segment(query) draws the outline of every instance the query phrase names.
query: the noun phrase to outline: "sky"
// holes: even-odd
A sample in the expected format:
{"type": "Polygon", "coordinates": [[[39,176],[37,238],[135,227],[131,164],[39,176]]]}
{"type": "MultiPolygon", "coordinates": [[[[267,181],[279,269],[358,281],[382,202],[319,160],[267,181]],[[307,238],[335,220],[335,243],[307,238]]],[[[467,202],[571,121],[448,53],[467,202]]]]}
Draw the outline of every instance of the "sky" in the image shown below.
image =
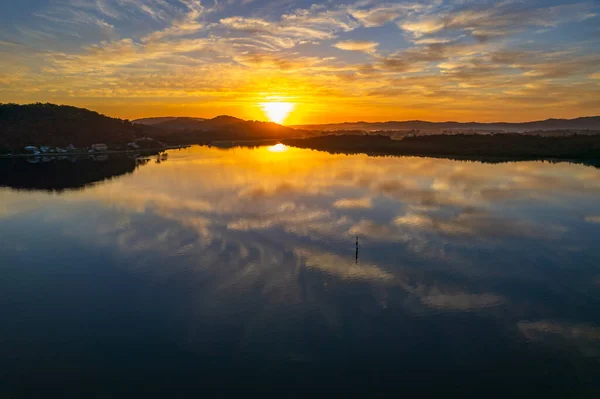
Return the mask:
{"type": "Polygon", "coordinates": [[[285,124],[424,119],[434,121],[518,121],[600,115],[600,1],[529,0],[483,1],[462,0],[392,1],[212,0],[19,0],[0,5],[0,103],[50,102],[85,107],[111,116],[130,119],[154,116],[183,116],[210,117],[227,114],[246,119],[269,120],[268,103],[286,103],[276,108],[290,111],[285,124]]]}

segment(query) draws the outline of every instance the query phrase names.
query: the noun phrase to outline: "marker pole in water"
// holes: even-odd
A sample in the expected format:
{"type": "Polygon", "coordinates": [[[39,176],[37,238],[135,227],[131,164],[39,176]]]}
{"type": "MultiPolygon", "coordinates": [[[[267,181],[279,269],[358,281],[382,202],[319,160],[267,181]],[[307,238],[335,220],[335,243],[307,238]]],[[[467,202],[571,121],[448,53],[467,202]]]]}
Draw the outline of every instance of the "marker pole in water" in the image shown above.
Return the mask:
{"type": "Polygon", "coordinates": [[[358,257],[359,247],[358,236],[356,236],[356,248],[355,261],[357,265],[358,263],[358,257]]]}

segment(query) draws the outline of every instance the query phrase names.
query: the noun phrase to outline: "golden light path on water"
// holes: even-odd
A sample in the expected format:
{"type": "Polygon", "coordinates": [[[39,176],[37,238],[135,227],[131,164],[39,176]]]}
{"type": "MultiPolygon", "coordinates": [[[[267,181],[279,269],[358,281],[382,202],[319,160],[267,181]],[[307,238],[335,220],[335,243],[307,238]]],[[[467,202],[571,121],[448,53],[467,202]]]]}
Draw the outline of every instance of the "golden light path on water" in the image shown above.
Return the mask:
{"type": "Polygon", "coordinates": [[[286,145],[279,143],[278,144],[268,147],[268,150],[271,152],[279,153],[288,151],[288,147],[286,145]]]}

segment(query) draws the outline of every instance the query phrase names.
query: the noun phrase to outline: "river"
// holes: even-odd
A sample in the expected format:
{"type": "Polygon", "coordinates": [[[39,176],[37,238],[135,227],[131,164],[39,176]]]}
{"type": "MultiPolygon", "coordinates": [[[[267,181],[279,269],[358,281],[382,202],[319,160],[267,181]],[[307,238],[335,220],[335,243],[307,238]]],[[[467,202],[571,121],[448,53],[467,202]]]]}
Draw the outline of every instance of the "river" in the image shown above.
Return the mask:
{"type": "Polygon", "coordinates": [[[600,168],[579,164],[543,162],[490,163],[415,157],[375,157],[326,153],[281,146],[246,148],[192,147],[145,159],[1,161],[0,202],[0,393],[4,397],[218,397],[228,394],[288,397],[414,397],[445,395],[449,397],[596,397],[600,389],[600,168]]]}

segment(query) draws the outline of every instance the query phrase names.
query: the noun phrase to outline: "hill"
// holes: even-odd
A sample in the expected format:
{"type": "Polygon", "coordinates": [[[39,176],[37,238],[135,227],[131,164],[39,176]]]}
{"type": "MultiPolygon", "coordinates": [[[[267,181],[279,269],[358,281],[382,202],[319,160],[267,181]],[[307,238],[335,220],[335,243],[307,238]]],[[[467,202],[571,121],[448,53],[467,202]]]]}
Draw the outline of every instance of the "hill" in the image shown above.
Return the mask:
{"type": "Polygon", "coordinates": [[[104,143],[110,145],[123,144],[147,133],[143,126],[136,126],[127,121],[106,116],[90,110],[69,106],[37,103],[28,105],[6,104],[0,104],[0,149],[7,150],[21,149],[29,145],[39,146],[43,145],[60,146],[66,146],[72,144],[78,147],[89,146],[96,143],[104,143]]]}
{"type": "Polygon", "coordinates": [[[207,143],[217,140],[247,140],[270,139],[279,139],[295,137],[302,135],[301,131],[270,122],[251,121],[247,121],[227,115],[222,115],[211,119],[185,118],[175,118],[151,125],[158,131],[153,132],[153,137],[166,143],[181,144],[198,144],[207,143]]]}
{"type": "Polygon", "coordinates": [[[248,121],[224,115],[211,119],[175,117],[148,118],[134,122],[109,117],[90,110],[69,106],[37,103],[28,105],[0,104],[0,152],[9,152],[22,151],[25,146],[53,146],[65,147],[71,144],[77,147],[87,147],[97,143],[103,143],[113,148],[122,148],[128,143],[140,137],[148,137],[171,145],[194,144],[203,144],[218,140],[242,140],[277,139],[297,137],[299,132],[291,128],[268,122],[248,121]]]}
{"type": "Polygon", "coordinates": [[[562,130],[600,130],[600,116],[592,116],[573,119],[550,119],[539,121],[516,123],[497,122],[491,123],[469,122],[465,123],[452,121],[444,122],[430,122],[417,120],[409,121],[399,121],[377,122],[373,123],[365,122],[350,122],[334,124],[304,125],[292,126],[295,128],[309,130],[332,131],[338,131],[342,130],[347,131],[353,130],[370,131],[392,131],[396,130],[401,131],[416,130],[434,132],[441,132],[445,130],[489,132],[516,132],[562,130]]]}

